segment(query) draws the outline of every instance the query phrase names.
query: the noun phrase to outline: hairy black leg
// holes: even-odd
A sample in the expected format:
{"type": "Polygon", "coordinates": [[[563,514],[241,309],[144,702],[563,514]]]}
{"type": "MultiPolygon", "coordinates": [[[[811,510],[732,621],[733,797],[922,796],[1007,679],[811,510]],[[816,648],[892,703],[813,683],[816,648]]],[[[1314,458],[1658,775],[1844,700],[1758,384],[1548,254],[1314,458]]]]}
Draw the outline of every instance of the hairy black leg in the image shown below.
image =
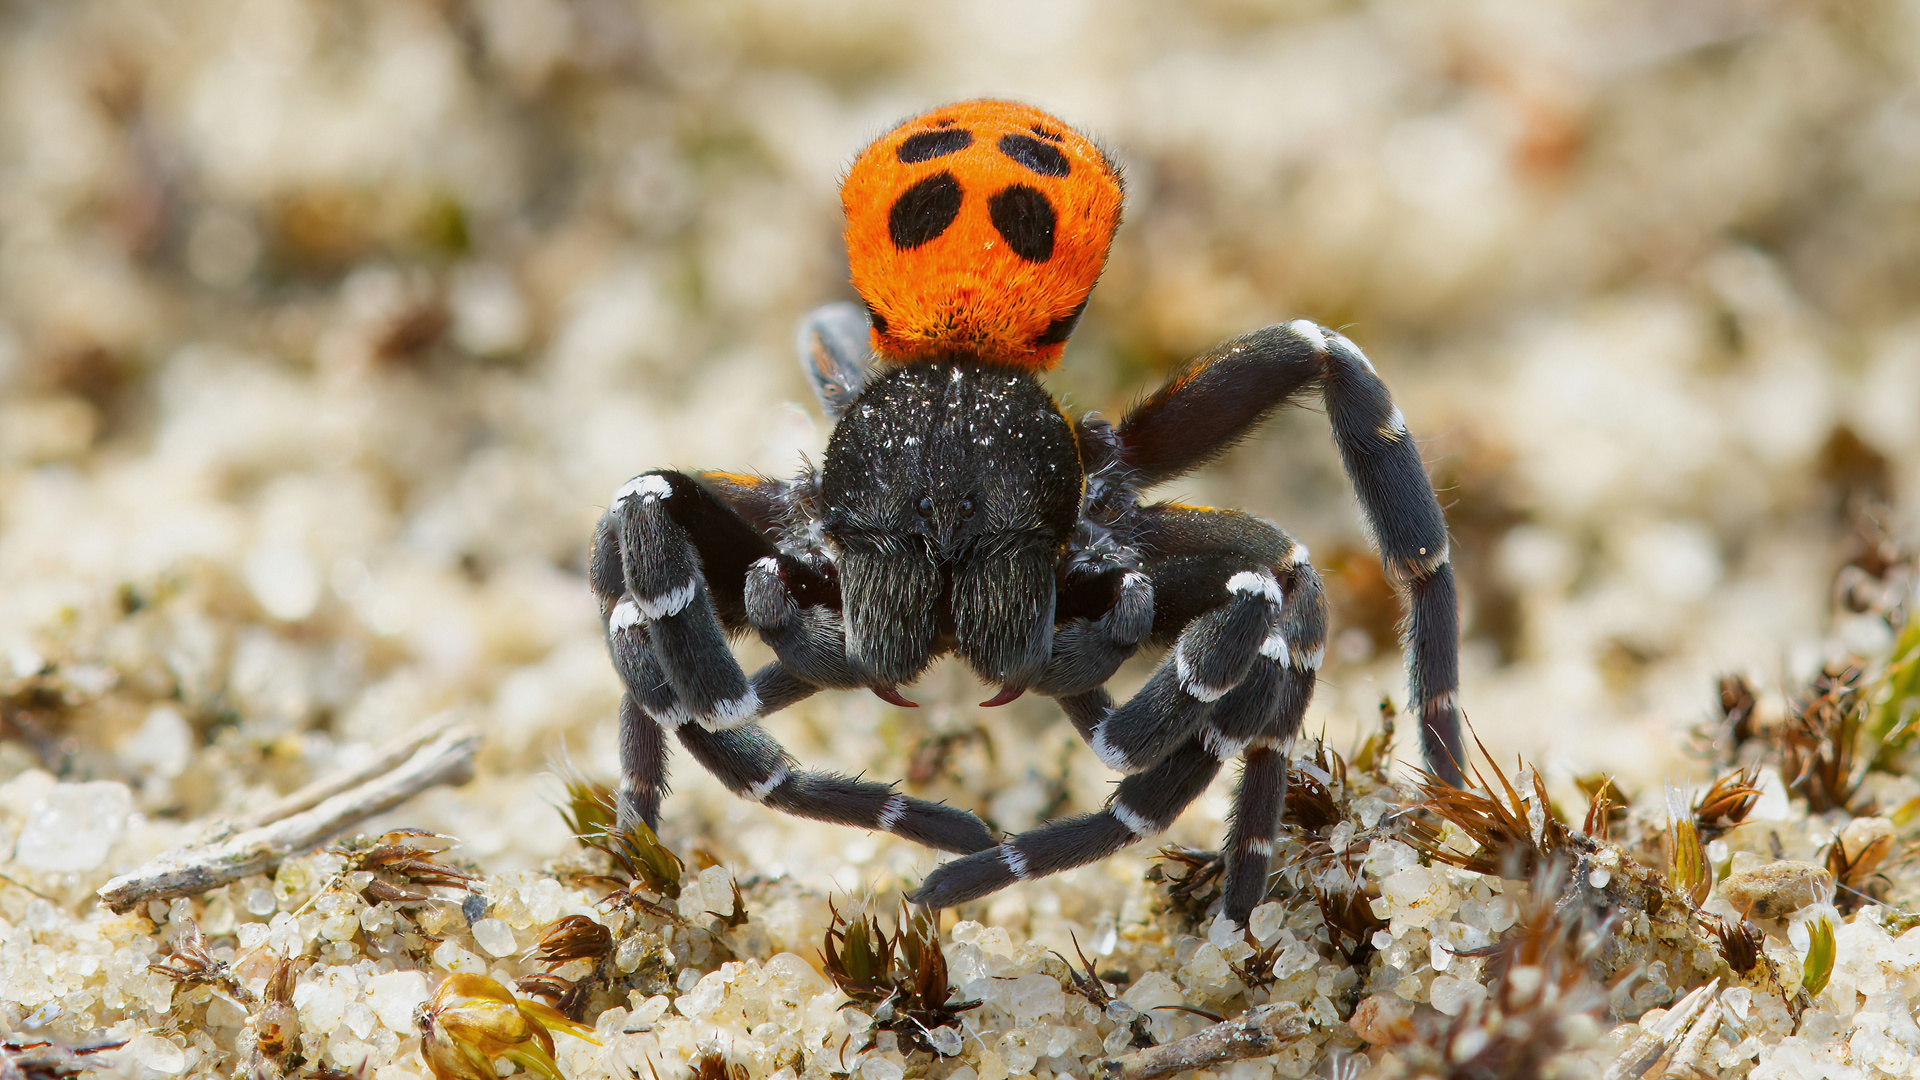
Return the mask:
{"type": "Polygon", "coordinates": [[[870,318],[857,304],[843,301],[816,307],[800,320],[796,346],[801,366],[815,392],[823,412],[831,420],[838,420],[864,387],[870,354],[870,318]]]}
{"type": "MultiPolygon", "coordinates": [[[[1139,507],[1115,525],[1115,533],[1141,555],[1154,592],[1153,637],[1173,642],[1170,654],[1133,699],[1083,723],[1078,714],[1089,713],[1096,701],[1081,696],[1061,701],[1103,762],[1118,770],[1133,773],[1150,766],[1198,730],[1218,703],[1252,671],[1289,604],[1280,582],[1291,581],[1294,566],[1306,567],[1306,549],[1269,523],[1242,513],[1174,505],[1139,507]]],[[[1318,603],[1318,580],[1308,568],[1314,603],[1318,603]]]]}
{"type": "Polygon", "coordinates": [[[784,554],[757,560],[748,571],[745,584],[745,604],[748,622],[794,675],[817,687],[852,689],[866,685],[848,661],[843,621],[839,611],[825,602],[829,595],[837,602],[838,594],[824,577],[802,562],[784,554]]]}
{"type": "MultiPolygon", "coordinates": [[[[662,730],[675,731],[688,724],[691,719],[661,667],[652,645],[647,622],[628,618],[630,607],[614,603],[607,625],[607,640],[616,670],[625,686],[620,713],[621,787],[617,810],[617,824],[624,829],[638,820],[657,830],[660,802],[667,789],[667,753],[662,730]]],[[[776,711],[809,696],[818,688],[791,675],[778,660],[758,670],[752,681],[752,689],[766,711],[776,711]]]]}
{"type": "Polygon", "coordinates": [[[1329,370],[1325,393],[1335,438],[1390,576],[1406,590],[1410,614],[1406,632],[1410,701],[1421,722],[1423,752],[1430,769],[1453,784],[1461,783],[1464,762],[1457,711],[1458,667],[1458,613],[1445,522],[1403,416],[1364,354],[1341,334],[1324,331],[1329,370]]]}
{"type": "Polygon", "coordinates": [[[1420,716],[1427,763],[1434,772],[1457,783],[1460,743],[1457,710],[1457,614],[1444,519],[1404,419],[1366,357],[1345,337],[1304,320],[1266,328],[1228,343],[1196,360],[1127,415],[1115,432],[1114,466],[1138,488],[1174,478],[1221,453],[1267,416],[1316,385],[1322,393],[1336,443],[1390,577],[1406,591],[1409,613],[1406,647],[1413,710],[1420,716]]]}
{"type": "Polygon", "coordinates": [[[1219,770],[1219,760],[1196,740],[1191,740],[1149,771],[1122,779],[1102,810],[1052,822],[1003,841],[993,850],[982,850],[939,866],[925,879],[912,901],[934,908],[953,906],[991,893],[1015,882],[1051,874],[1102,859],[1140,838],[1164,831],[1205,788],[1219,770]]]}
{"type": "Polygon", "coordinates": [[[755,723],[731,729],[710,731],[691,724],[678,728],[677,735],[687,751],[735,794],[792,815],[830,823],[886,831],[926,846],[959,853],[977,852],[995,845],[990,831],[978,817],[965,810],[900,794],[890,785],[834,774],[801,770],[780,744],[755,723]]]}
{"type": "Polygon", "coordinates": [[[1113,704],[1110,694],[1103,689],[1098,688],[1076,694],[1064,696],[1057,699],[1067,717],[1084,741],[1092,742],[1095,726],[1107,716],[1113,704]]]}
{"type": "Polygon", "coordinates": [[[1265,896],[1275,834],[1284,808],[1288,762],[1287,746],[1255,746],[1245,753],[1244,765],[1234,794],[1232,818],[1223,852],[1226,868],[1223,889],[1223,913],[1237,924],[1245,926],[1252,911],[1265,896]]]}
{"type": "Polygon", "coordinates": [[[1414,577],[1409,584],[1411,616],[1407,634],[1409,645],[1409,694],[1420,720],[1423,753],[1431,771],[1458,786],[1465,761],[1457,704],[1458,658],[1453,646],[1457,636],[1457,604],[1454,576],[1450,565],[1443,562],[1424,577],[1414,577]]]}
{"type": "Polygon", "coordinates": [[[1112,606],[1097,618],[1073,618],[1056,628],[1052,640],[1052,654],[1035,690],[1048,696],[1061,697],[1083,694],[1102,686],[1149,635],[1153,624],[1154,591],[1149,575],[1134,569],[1121,574],[1112,606]]]}
{"type": "Polygon", "coordinates": [[[630,692],[621,695],[619,738],[622,774],[616,807],[616,823],[623,828],[640,821],[657,832],[661,802],[668,789],[667,748],[661,727],[641,709],[630,692]]]}
{"type": "MultiPolygon", "coordinates": [[[[664,733],[706,716],[687,706],[663,660],[676,643],[687,654],[689,637],[713,652],[681,657],[700,671],[732,668],[757,713],[776,711],[804,698],[819,688],[775,661],[748,680],[735,663],[714,620],[730,614],[743,621],[745,612],[742,560],[766,544],[756,527],[709,490],[680,475],[648,474],[623,487],[598,527],[589,576],[600,603],[610,653],[625,688],[620,712],[621,791],[616,814],[621,828],[640,820],[657,829],[661,800],[667,788],[667,754],[664,733]],[[714,605],[706,610],[708,624],[689,636],[677,613],[664,618],[648,618],[648,609],[693,608],[696,595],[667,602],[638,603],[632,586],[658,587],[661,581],[685,580],[699,585],[718,569],[714,605]],[[679,496],[693,531],[660,513],[660,505],[679,496]]],[[[750,478],[713,473],[720,491],[751,506],[756,497],[772,513],[766,486],[750,478]]]]}
{"type": "MultiPolygon", "coordinates": [[[[796,816],[887,831],[919,843],[949,851],[969,852],[992,846],[993,838],[983,822],[967,811],[898,794],[888,785],[798,769],[786,751],[756,723],[712,731],[694,722],[661,668],[651,644],[652,623],[622,620],[617,604],[607,634],[615,665],[627,687],[622,710],[623,779],[619,823],[623,828],[636,819],[657,825],[659,800],[665,788],[665,751],[661,729],[673,731],[690,753],[734,793],[796,816]]],[[[778,660],[756,672],[752,688],[768,709],[779,709],[814,692],[818,688],[796,677],[778,660]]]]}
{"type": "Polygon", "coordinates": [[[743,590],[747,564],[774,552],[766,537],[683,473],[648,473],[634,479],[618,491],[608,515],[625,587],[608,614],[609,631],[644,622],[651,654],[686,712],[702,726],[725,727],[744,723],[760,714],[762,704],[728,647],[722,623],[744,624],[743,590]],[[709,588],[709,575],[721,583],[718,595],[709,588]],[[696,550],[689,534],[701,537],[702,549],[696,550]]]}
{"type": "Polygon", "coordinates": [[[1262,645],[1261,660],[1243,683],[1214,707],[1201,734],[1203,744],[1221,760],[1244,753],[1246,762],[1234,797],[1232,822],[1223,852],[1226,865],[1224,910],[1230,918],[1242,924],[1264,894],[1274,838],[1284,804],[1286,761],[1311,699],[1325,647],[1326,605],[1317,573],[1305,562],[1297,564],[1282,582],[1288,597],[1272,636],[1262,645]]]}
{"type": "Polygon", "coordinates": [[[1218,701],[1203,725],[1201,739],[1223,761],[1254,745],[1290,743],[1300,728],[1314,690],[1318,670],[1323,661],[1325,649],[1326,603],[1319,577],[1311,566],[1301,561],[1285,572],[1281,581],[1287,598],[1260,647],[1258,658],[1241,684],[1218,701]]]}
{"type": "Polygon", "coordinates": [[[1190,621],[1178,636],[1169,655],[1139,692],[1094,726],[1091,745],[1103,762],[1120,772],[1136,773],[1153,766],[1200,728],[1215,703],[1238,687],[1254,664],[1277,621],[1284,600],[1280,585],[1269,571],[1242,570],[1232,575],[1226,584],[1227,600],[1220,606],[1190,621]]]}
{"type": "MultiPolygon", "coordinates": [[[[622,724],[623,777],[620,826],[639,820],[657,826],[659,800],[665,789],[665,749],[661,729],[672,730],[693,756],[735,793],[797,816],[891,832],[909,840],[948,851],[969,852],[992,846],[992,835],[981,820],[964,810],[901,795],[889,785],[798,769],[790,757],[757,723],[718,731],[692,724],[649,649],[646,624],[637,623],[609,629],[617,666],[630,689],[623,699],[622,724]]],[[[818,689],[793,675],[777,660],[755,674],[752,686],[768,709],[782,708],[818,689]]]]}

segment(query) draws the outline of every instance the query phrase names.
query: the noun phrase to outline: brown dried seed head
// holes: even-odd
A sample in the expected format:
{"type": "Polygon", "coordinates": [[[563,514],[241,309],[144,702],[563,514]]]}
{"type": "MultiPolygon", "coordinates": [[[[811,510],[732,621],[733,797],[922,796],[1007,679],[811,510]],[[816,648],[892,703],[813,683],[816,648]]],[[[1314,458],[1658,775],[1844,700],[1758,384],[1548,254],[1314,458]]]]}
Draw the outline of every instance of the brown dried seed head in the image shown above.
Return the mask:
{"type": "Polygon", "coordinates": [[[1715,919],[1709,923],[1709,927],[1719,941],[1723,955],[1731,969],[1737,973],[1744,974],[1753,970],[1760,958],[1764,936],[1760,930],[1751,923],[1744,920],[1715,919]]]}
{"type": "Polygon", "coordinates": [[[544,965],[553,966],[580,959],[598,961],[612,953],[614,945],[611,931],[587,916],[575,914],[555,921],[544,928],[536,948],[534,960],[544,965]]]}
{"type": "Polygon", "coordinates": [[[1702,838],[1706,840],[1714,839],[1745,821],[1762,794],[1758,786],[1759,774],[1757,769],[1750,767],[1719,778],[1702,796],[1694,808],[1694,817],[1702,838]]]}
{"type": "Polygon", "coordinates": [[[296,1048],[301,1030],[297,1009],[292,1005],[292,992],[295,974],[293,960],[283,959],[276,966],[264,990],[265,1004],[250,1020],[260,1052],[269,1058],[277,1060],[283,1059],[296,1048]]]}
{"type": "Polygon", "coordinates": [[[747,1068],[743,1065],[729,1063],[722,1052],[716,1047],[707,1047],[702,1050],[700,1057],[693,1062],[693,1080],[746,1080],[749,1075],[747,1068]]]}

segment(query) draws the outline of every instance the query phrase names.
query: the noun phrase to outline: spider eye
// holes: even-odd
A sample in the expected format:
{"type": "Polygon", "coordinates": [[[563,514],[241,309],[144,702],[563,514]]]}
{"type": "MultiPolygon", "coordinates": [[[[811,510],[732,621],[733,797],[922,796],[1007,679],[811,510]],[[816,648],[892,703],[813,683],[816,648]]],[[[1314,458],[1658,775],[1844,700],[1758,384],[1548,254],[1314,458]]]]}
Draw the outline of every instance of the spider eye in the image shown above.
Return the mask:
{"type": "Polygon", "coordinates": [[[961,519],[969,519],[973,515],[975,507],[972,499],[961,499],[957,506],[958,513],[961,519]]]}
{"type": "Polygon", "coordinates": [[[916,507],[919,514],[924,518],[932,516],[934,505],[930,497],[923,497],[918,502],[916,507]]]}

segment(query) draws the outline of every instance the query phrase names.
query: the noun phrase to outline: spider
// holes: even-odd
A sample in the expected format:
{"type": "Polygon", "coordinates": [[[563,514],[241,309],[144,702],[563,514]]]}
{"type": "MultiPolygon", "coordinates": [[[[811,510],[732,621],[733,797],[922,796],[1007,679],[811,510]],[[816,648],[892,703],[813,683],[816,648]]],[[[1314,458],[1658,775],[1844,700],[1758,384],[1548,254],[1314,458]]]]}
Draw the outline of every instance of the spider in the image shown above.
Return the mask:
{"type": "Polygon", "coordinates": [[[841,186],[852,284],[866,305],[827,305],[801,321],[801,363],[834,426],[822,464],[789,481],[725,472],[648,471],[618,489],[596,532],[590,573],[621,680],[619,822],[657,824],[667,780],[667,733],[736,794],[790,814],[890,833],[962,856],[934,869],[912,898],[936,909],[972,900],[1014,883],[1089,863],[1169,826],[1230,758],[1243,758],[1225,850],[1224,913],[1241,924],[1262,897],[1285,794],[1287,760],[1326,649],[1326,601],[1305,547],[1273,524],[1238,511],[1142,500],[1141,494],[1212,459],[1292,400],[1317,388],[1387,571],[1407,595],[1410,692],[1430,769],[1458,782],[1457,609],[1445,522],[1404,419],[1369,362],[1347,337],[1303,320],[1261,329],[1198,357],[1114,424],[1091,414],[1071,419],[1037,379],[1057,362],[1102,269],[1121,214],[1123,183],[1118,166],[1094,143],[1044,111],[1000,100],[947,105],[905,122],[860,153],[841,186]],[[888,784],[803,768],[756,722],[822,689],[865,689],[904,707],[901,690],[945,653],[955,653],[998,692],[985,706],[1005,704],[1028,690],[1054,698],[1103,763],[1124,774],[1102,809],[1001,838],[969,811],[904,795],[888,784]],[[1141,647],[1171,647],[1142,689],[1117,705],[1102,685],[1141,647]],[[727,636],[754,631],[778,657],[749,677],[728,650],[727,636]]]}

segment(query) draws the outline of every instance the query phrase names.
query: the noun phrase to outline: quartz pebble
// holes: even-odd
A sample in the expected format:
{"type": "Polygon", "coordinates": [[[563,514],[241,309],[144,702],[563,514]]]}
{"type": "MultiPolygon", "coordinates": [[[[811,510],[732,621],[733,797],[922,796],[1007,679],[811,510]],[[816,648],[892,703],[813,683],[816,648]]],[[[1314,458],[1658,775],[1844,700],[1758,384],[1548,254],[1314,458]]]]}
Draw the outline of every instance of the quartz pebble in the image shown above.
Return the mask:
{"type": "Polygon", "coordinates": [[[126,785],[115,781],[92,781],[81,783],[65,783],[55,786],[33,805],[17,838],[13,859],[35,870],[70,872],[91,870],[104,864],[112,845],[119,839],[133,806],[133,795],[126,785]]]}
{"type": "Polygon", "coordinates": [[[165,1075],[177,1075],[186,1068],[187,1060],[185,1050],[170,1040],[156,1033],[142,1033],[129,1042],[126,1049],[130,1057],[143,1067],[165,1075]]]}
{"type": "Polygon", "coordinates": [[[475,942],[488,954],[495,957],[504,957],[516,951],[517,947],[512,928],[502,921],[494,918],[484,918],[475,922],[472,927],[472,932],[475,942]]]}

